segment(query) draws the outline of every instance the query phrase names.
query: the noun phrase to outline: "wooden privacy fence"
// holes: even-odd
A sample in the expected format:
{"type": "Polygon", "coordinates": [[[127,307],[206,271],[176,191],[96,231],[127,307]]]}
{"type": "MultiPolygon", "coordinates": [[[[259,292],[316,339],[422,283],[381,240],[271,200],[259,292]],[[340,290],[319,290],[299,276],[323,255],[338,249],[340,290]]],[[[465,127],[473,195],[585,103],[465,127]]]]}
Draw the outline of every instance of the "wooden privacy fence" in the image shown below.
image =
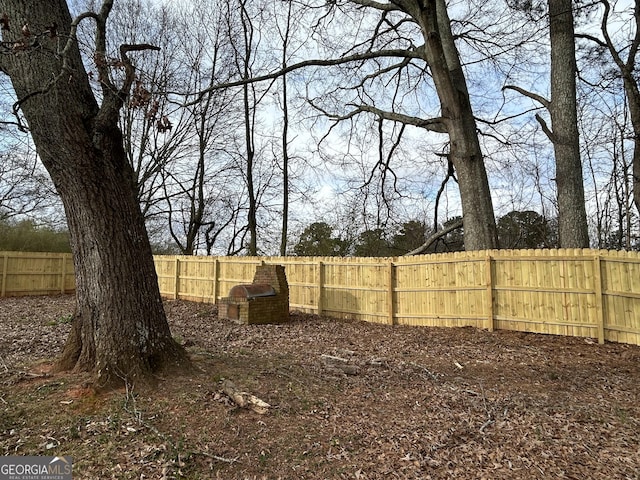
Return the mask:
{"type": "MultiPolygon", "coordinates": [[[[587,250],[501,250],[387,258],[289,257],[218,257],[156,256],[155,261],[161,293],[166,297],[213,303],[219,298],[225,297],[235,284],[252,282],[256,266],[262,262],[285,265],[290,291],[290,308],[308,312],[380,323],[428,326],[467,326],[597,338],[601,343],[605,340],[640,345],[640,255],[635,252],[587,250]]],[[[68,254],[20,254],[0,252],[2,256],[2,295],[46,294],[73,290],[71,259],[68,254]]]]}
{"type": "Polygon", "coordinates": [[[290,291],[290,308],[314,313],[381,323],[426,326],[470,326],[492,330],[500,329],[597,338],[601,343],[606,340],[640,345],[640,255],[636,252],[580,250],[502,250],[387,258],[285,257],[214,257],[156,256],[156,264],[162,295],[174,298],[211,302],[226,296],[233,285],[251,282],[256,266],[262,262],[285,265],[290,291]]]}
{"type": "Polygon", "coordinates": [[[55,253],[9,252],[0,252],[0,275],[1,281],[0,296],[46,295],[70,293],[75,290],[74,268],[71,254],[55,253]]]}

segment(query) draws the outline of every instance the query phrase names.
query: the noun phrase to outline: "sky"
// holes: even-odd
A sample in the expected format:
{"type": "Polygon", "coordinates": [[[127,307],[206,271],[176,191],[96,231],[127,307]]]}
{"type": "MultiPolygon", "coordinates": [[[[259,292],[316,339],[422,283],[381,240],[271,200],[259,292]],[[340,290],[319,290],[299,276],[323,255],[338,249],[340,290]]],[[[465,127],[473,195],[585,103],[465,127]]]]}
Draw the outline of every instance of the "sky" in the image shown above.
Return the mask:
{"type": "MultiPolygon", "coordinates": [[[[534,118],[534,102],[514,93],[503,93],[502,88],[506,82],[521,82],[522,86],[546,95],[548,90],[547,50],[544,44],[538,49],[522,49],[520,61],[484,59],[479,43],[458,41],[475,111],[479,117],[490,121],[527,112],[496,127],[480,122],[479,127],[486,135],[481,138],[487,166],[496,216],[501,216],[515,209],[530,209],[553,215],[554,178],[552,150],[534,118]]],[[[292,102],[296,114],[290,135],[296,181],[293,190],[292,230],[299,231],[313,221],[325,219],[341,223],[358,204],[366,207],[355,228],[374,228],[380,218],[388,220],[373,192],[361,187],[373,171],[373,179],[379,181],[382,175],[374,168],[379,158],[379,144],[375,123],[359,120],[357,134],[350,135],[347,128],[336,128],[326,135],[332,122],[321,118],[301,100],[308,92],[339,112],[342,107],[331,97],[332,89],[344,87],[351,79],[348,71],[333,69],[330,74],[307,70],[289,76],[292,102]],[[319,149],[316,144],[322,137],[323,141],[319,149]]],[[[391,164],[398,177],[401,195],[392,196],[391,224],[414,219],[432,221],[435,195],[446,173],[446,165],[440,155],[446,151],[446,138],[408,126],[404,139],[391,164]]],[[[345,33],[364,32],[370,25],[355,16],[329,25],[330,39],[311,36],[302,26],[312,25],[310,21],[300,22],[295,32],[295,60],[320,54],[346,40],[345,33]]],[[[280,116],[275,93],[262,102],[259,115],[263,127],[256,139],[265,152],[264,169],[278,165],[278,155],[269,144],[278,134],[280,116]]],[[[437,103],[429,82],[422,82],[416,94],[404,93],[402,108],[425,116],[437,114],[437,103]]],[[[454,182],[449,182],[442,197],[438,216],[441,220],[461,214],[459,196],[454,182]]],[[[458,31],[468,30],[470,24],[462,20],[475,13],[466,1],[450,1],[450,14],[458,31]]],[[[274,30],[261,29],[259,50],[277,60],[277,37],[274,30]]],[[[264,235],[274,234],[267,226],[273,224],[278,208],[279,188],[276,184],[267,197],[271,212],[263,216],[264,235]]],[[[491,36],[510,29],[509,18],[485,16],[473,20],[485,22],[491,36]]],[[[584,173],[590,212],[594,210],[594,200],[605,178],[584,173]]],[[[388,104],[393,97],[377,83],[379,97],[376,101],[388,104]]],[[[604,148],[597,151],[603,165],[608,162],[604,148]]],[[[628,8],[632,3],[627,0],[617,2],[617,9],[628,8]]],[[[625,35],[625,23],[614,24],[616,31],[625,35]]],[[[501,8],[498,3],[484,2],[483,8],[501,8]]],[[[385,128],[386,138],[394,138],[389,123],[385,128]]],[[[598,25],[598,16],[592,15],[592,25],[598,25]]],[[[391,148],[387,142],[383,149],[385,156],[391,148]]],[[[77,12],[80,2],[72,2],[77,12]]],[[[514,28],[509,38],[518,34],[514,28]]],[[[222,188],[241,188],[236,185],[222,188]]]]}

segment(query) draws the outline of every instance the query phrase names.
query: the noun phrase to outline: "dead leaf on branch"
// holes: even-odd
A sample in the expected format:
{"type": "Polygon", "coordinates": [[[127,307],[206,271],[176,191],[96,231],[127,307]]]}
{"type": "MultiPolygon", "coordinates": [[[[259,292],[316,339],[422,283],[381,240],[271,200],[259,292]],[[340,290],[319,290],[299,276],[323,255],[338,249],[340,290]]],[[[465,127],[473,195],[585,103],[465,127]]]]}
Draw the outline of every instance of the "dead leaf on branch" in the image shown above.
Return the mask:
{"type": "Polygon", "coordinates": [[[156,126],[159,132],[164,132],[169,131],[172,129],[172,125],[170,121],[166,115],[165,114],[162,118],[157,121],[157,125],[156,126]]]}

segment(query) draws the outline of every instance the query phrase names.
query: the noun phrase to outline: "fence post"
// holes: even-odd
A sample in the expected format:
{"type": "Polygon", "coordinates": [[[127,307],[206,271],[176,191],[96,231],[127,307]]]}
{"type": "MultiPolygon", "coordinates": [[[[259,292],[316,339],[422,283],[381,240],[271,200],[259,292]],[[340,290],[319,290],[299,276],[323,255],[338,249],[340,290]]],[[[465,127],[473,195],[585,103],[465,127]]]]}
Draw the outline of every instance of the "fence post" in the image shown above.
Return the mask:
{"type": "Polygon", "coordinates": [[[391,260],[388,265],[388,305],[389,325],[396,325],[395,313],[394,292],[395,275],[394,274],[394,265],[391,260]]]}
{"type": "Polygon", "coordinates": [[[490,252],[488,253],[485,259],[486,279],[486,285],[487,305],[488,309],[487,314],[487,328],[489,332],[494,331],[495,326],[494,323],[493,293],[493,279],[492,270],[493,264],[490,252]]]}
{"type": "Polygon", "coordinates": [[[174,299],[178,299],[179,297],[179,260],[176,256],[175,262],[175,266],[174,285],[174,299]]]}
{"type": "Polygon", "coordinates": [[[5,297],[6,295],[7,270],[8,266],[8,255],[6,252],[3,257],[2,283],[1,286],[1,297],[5,297]]]}
{"type": "Polygon", "coordinates": [[[215,305],[217,303],[218,287],[218,259],[216,256],[213,261],[213,301],[215,305]]]}
{"type": "Polygon", "coordinates": [[[601,257],[598,252],[594,257],[594,276],[595,300],[596,312],[597,332],[598,344],[605,344],[604,320],[603,297],[602,292],[603,288],[602,284],[601,261],[601,257]]]}
{"type": "Polygon", "coordinates": [[[324,269],[322,261],[318,261],[318,281],[317,286],[318,290],[317,301],[317,314],[322,315],[324,299],[323,289],[324,281],[324,269]]]}
{"type": "Polygon", "coordinates": [[[63,252],[61,255],[61,286],[60,290],[63,295],[65,294],[65,284],[66,264],[66,256],[63,252]]]}

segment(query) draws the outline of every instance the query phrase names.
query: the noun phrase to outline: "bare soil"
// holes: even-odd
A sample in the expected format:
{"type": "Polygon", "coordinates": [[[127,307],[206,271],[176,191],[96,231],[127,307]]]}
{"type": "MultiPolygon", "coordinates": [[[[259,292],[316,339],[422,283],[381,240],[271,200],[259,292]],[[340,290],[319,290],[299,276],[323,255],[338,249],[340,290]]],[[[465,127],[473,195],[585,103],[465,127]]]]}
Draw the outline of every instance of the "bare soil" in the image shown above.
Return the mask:
{"type": "Polygon", "coordinates": [[[75,479],[279,479],[556,479],[640,479],[640,347],[618,344],[599,345],[592,339],[556,337],[513,332],[375,325],[294,313],[288,325],[242,326],[217,318],[216,306],[169,300],[165,304],[174,336],[190,351],[195,371],[184,377],[161,378],[155,390],[137,390],[134,384],[118,391],[96,395],[81,374],[50,374],[50,365],[64,343],[74,305],[73,296],[0,299],[0,455],[72,455],[75,479]],[[239,406],[221,389],[224,378],[270,405],[264,415],[239,406]]]}

